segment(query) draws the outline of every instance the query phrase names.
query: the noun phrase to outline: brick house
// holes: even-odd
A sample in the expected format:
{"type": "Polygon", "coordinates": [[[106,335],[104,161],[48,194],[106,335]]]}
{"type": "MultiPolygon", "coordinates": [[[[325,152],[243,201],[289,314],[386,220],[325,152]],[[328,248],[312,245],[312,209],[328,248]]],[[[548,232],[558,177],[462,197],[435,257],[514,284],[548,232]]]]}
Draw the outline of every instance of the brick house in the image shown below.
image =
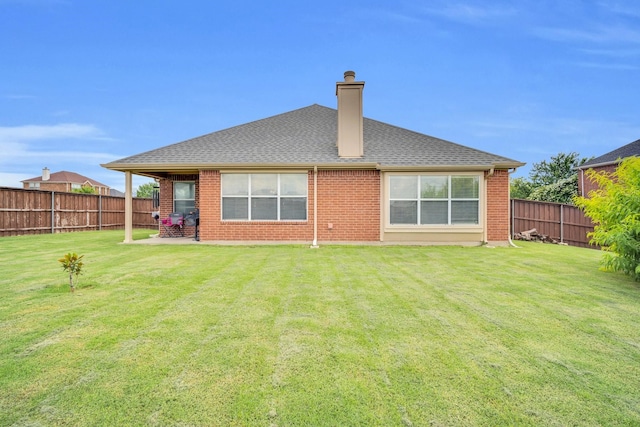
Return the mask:
{"type": "MultiPolygon", "coordinates": [[[[186,213],[198,207],[200,216],[199,235],[201,241],[279,241],[319,243],[340,242],[380,242],[392,244],[457,244],[506,243],[509,238],[509,172],[524,163],[362,117],[363,82],[355,80],[355,72],[345,72],[345,81],[336,83],[337,110],[315,104],[310,106],[216,132],[104,164],[107,169],[125,172],[126,193],[131,194],[131,175],[136,174],[156,179],[160,186],[160,218],[174,211],[186,213]]],[[[125,242],[131,242],[131,227],[125,229],[125,242]]]]}
{"type": "Polygon", "coordinates": [[[106,185],[99,182],[74,172],[62,171],[51,173],[49,169],[45,167],[42,171],[42,176],[36,177],[21,181],[24,189],[35,189],[49,191],[68,192],[85,187],[93,188],[97,194],[106,195],[110,195],[110,188],[106,185]]]}
{"type": "Polygon", "coordinates": [[[610,173],[614,172],[621,161],[626,158],[636,156],[640,156],[640,139],[591,160],[578,167],[578,195],[583,196],[588,195],[590,191],[597,189],[597,185],[586,176],[585,172],[592,169],[598,172],[605,172],[610,173]]]}

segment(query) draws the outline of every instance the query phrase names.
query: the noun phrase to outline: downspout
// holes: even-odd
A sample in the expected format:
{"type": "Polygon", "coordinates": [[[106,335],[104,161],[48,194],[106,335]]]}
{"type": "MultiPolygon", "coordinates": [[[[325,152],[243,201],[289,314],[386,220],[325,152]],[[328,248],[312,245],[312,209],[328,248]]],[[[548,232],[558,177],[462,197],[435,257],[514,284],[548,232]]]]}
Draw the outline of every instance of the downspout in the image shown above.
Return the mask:
{"type": "Polygon", "coordinates": [[[317,205],[318,205],[317,200],[317,178],[318,170],[317,166],[314,166],[314,178],[313,182],[314,190],[314,198],[313,196],[314,201],[313,214],[314,218],[313,229],[313,240],[311,248],[318,248],[317,235],[318,231],[317,230],[317,212],[318,214],[317,205]]]}

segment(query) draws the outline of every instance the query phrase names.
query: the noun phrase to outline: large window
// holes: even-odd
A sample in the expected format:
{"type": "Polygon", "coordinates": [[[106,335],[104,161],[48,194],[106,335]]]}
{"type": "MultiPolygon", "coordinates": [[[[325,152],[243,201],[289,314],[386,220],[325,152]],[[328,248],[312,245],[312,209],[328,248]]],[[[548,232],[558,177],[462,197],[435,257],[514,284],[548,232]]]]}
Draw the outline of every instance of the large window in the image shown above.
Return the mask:
{"type": "Polygon", "coordinates": [[[195,182],[174,182],[174,212],[181,213],[185,215],[190,212],[195,210],[195,182]]]}
{"type": "Polygon", "coordinates": [[[479,177],[475,175],[393,175],[389,177],[390,199],[390,224],[433,225],[479,224],[479,177]]]}
{"type": "Polygon", "coordinates": [[[307,174],[273,174],[265,173],[263,174],[222,174],[222,220],[270,220],[274,221],[307,220],[307,174]]]}

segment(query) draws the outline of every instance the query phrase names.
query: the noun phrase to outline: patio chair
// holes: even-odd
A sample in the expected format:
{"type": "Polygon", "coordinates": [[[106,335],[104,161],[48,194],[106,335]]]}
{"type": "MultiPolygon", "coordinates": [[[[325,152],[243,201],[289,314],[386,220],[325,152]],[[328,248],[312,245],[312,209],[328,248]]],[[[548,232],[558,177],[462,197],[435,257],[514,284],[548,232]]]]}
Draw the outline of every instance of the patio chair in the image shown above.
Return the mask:
{"type": "Polygon", "coordinates": [[[169,214],[168,218],[160,220],[164,230],[163,237],[183,237],[184,235],[183,227],[184,223],[183,214],[174,212],[169,214]]]}

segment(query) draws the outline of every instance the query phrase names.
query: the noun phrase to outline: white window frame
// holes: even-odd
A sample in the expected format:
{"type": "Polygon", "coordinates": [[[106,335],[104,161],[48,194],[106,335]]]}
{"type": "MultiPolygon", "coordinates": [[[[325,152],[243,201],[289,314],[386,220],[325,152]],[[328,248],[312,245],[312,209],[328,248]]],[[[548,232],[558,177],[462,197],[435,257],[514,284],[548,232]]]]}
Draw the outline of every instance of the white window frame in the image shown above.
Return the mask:
{"type": "Polygon", "coordinates": [[[309,176],[306,172],[284,173],[262,172],[222,172],[221,177],[220,212],[220,217],[222,221],[259,222],[304,222],[308,221],[309,212],[308,201],[308,181],[305,186],[305,194],[293,195],[281,195],[282,187],[281,179],[283,175],[299,175],[304,176],[307,181],[309,176]],[[305,198],[305,219],[281,219],[281,200],[286,198],[297,199],[305,198]],[[252,199],[276,199],[276,219],[252,219],[252,199]],[[252,195],[252,175],[277,175],[276,194],[252,195]],[[247,200],[247,219],[235,218],[224,219],[224,198],[235,198],[247,200]],[[243,195],[225,194],[222,182],[225,175],[247,175],[247,194],[243,195]]]}
{"type": "Polygon", "coordinates": [[[391,230],[397,229],[418,230],[446,230],[457,229],[479,230],[483,228],[485,196],[483,173],[473,172],[453,172],[449,173],[437,172],[418,172],[414,173],[390,172],[386,174],[385,183],[385,211],[386,223],[385,227],[391,230]],[[420,197],[420,178],[423,176],[440,177],[447,176],[448,196],[446,199],[424,199],[420,197]],[[422,207],[420,202],[429,200],[439,201],[447,201],[447,224],[420,224],[422,207]],[[415,201],[417,204],[417,220],[415,224],[391,223],[391,201],[415,201]],[[478,204],[478,214],[476,223],[451,223],[451,207],[452,201],[476,201],[478,204]],[[418,184],[416,198],[391,198],[391,177],[395,176],[408,176],[415,177],[418,184]],[[452,191],[451,178],[456,176],[465,177],[476,177],[478,181],[478,198],[452,198],[452,191]]]}
{"type": "Polygon", "coordinates": [[[196,198],[195,193],[195,181],[174,181],[173,184],[173,197],[172,204],[173,208],[172,212],[177,212],[182,213],[185,215],[189,213],[190,212],[181,212],[176,210],[176,201],[193,201],[193,205],[195,210],[195,202],[196,198]],[[194,197],[192,198],[184,199],[180,199],[176,197],[176,193],[175,186],[178,184],[188,184],[193,185],[193,191],[194,197]]]}

